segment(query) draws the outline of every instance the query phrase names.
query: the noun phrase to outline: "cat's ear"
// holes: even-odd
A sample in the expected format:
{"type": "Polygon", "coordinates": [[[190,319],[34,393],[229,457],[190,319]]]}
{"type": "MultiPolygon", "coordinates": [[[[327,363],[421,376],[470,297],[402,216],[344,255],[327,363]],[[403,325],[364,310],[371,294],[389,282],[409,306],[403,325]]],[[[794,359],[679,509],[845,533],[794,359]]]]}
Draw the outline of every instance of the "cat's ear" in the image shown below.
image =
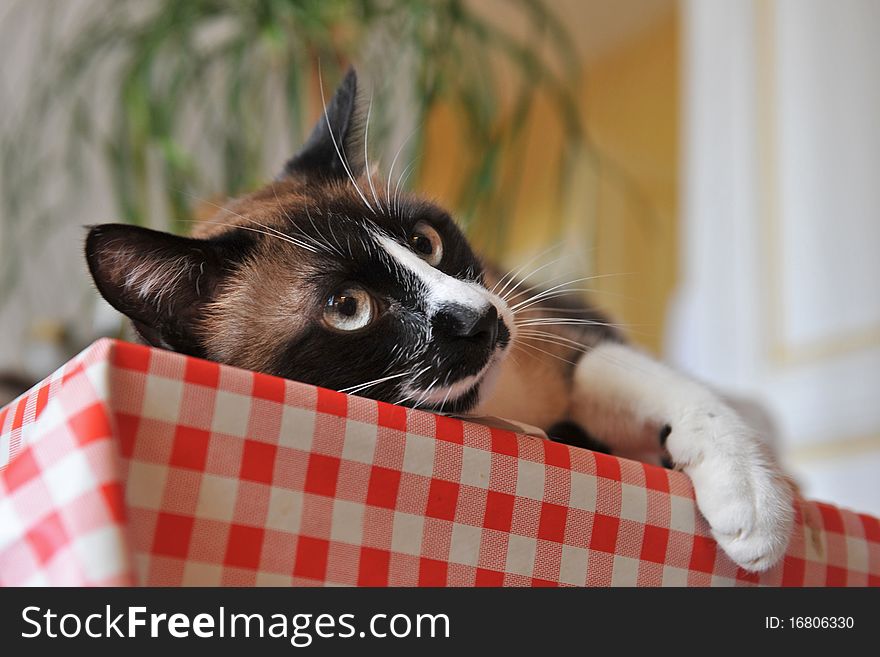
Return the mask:
{"type": "Polygon", "coordinates": [[[333,96],[320,116],[304,146],[287,162],[279,178],[296,175],[329,179],[345,179],[348,175],[346,168],[356,178],[363,172],[364,166],[362,134],[357,107],[357,76],[354,69],[350,68],[333,96]]]}
{"type": "Polygon", "coordinates": [[[213,299],[218,284],[230,265],[230,247],[220,241],[188,238],[130,225],[106,224],[91,228],[86,239],[85,252],[89,270],[100,293],[113,307],[131,319],[136,330],[150,344],[196,356],[204,356],[198,325],[205,304],[213,299]]]}

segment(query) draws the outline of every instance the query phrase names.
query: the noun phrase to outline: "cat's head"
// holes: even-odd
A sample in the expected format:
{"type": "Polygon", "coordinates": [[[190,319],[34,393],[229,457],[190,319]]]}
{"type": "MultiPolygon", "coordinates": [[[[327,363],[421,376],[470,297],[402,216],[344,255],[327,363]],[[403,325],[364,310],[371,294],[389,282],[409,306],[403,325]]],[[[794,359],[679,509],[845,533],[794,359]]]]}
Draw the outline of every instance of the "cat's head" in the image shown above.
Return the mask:
{"type": "Polygon", "coordinates": [[[469,411],[486,392],[512,342],[513,316],[504,301],[485,287],[483,267],[448,213],[430,202],[393,190],[365,170],[365,146],[358,115],[356,75],[350,70],[302,149],[288,161],[277,180],[255,193],[230,202],[187,238],[116,223],[91,228],[86,242],[86,260],[99,292],[112,306],[129,317],[141,337],[150,344],[241,367],[387,401],[453,412],[469,411]]]}

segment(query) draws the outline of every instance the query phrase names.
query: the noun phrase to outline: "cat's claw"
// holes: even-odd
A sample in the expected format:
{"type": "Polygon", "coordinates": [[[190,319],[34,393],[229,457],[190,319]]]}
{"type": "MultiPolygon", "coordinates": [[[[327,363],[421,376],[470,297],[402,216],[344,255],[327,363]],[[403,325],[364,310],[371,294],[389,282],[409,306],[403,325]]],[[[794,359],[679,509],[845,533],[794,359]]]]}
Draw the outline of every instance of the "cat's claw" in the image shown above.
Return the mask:
{"type": "Polygon", "coordinates": [[[725,553],[739,566],[750,571],[764,571],[774,566],[785,553],[792,531],[794,521],[793,490],[768,453],[767,448],[731,409],[719,403],[715,408],[685,413],[674,426],[666,444],[673,460],[692,478],[698,507],[708,522],[713,536],[725,553]]]}

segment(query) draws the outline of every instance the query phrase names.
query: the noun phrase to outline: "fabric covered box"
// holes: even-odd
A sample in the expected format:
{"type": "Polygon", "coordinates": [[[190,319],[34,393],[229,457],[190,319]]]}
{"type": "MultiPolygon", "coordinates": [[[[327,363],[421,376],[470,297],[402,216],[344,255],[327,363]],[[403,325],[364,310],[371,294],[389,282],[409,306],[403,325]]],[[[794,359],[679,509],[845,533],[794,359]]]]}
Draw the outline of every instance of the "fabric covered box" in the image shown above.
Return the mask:
{"type": "Polygon", "coordinates": [[[640,585],[795,585],[880,585],[880,520],[816,502],[798,501],[796,532],[784,561],[761,576],[739,570],[717,547],[695,505],[690,480],[681,473],[445,417],[355,397],[132,344],[102,339],[0,413],[0,580],[1,584],[290,585],[640,585]]]}

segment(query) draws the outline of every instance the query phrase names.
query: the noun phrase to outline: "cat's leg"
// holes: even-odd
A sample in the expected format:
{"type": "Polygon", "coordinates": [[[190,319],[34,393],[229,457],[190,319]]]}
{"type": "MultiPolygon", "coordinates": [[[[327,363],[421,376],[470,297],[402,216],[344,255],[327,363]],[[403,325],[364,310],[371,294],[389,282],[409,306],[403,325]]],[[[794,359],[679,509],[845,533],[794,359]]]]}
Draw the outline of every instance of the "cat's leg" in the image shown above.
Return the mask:
{"type": "Polygon", "coordinates": [[[693,482],[698,507],[708,521],[714,537],[728,555],[743,568],[758,571],[772,567],[784,553],[793,525],[792,490],[765,443],[739,416],[712,391],[632,348],[622,344],[605,341],[581,357],[575,370],[571,418],[617,453],[639,454],[663,445],[675,467],[687,473],[693,482]]]}

